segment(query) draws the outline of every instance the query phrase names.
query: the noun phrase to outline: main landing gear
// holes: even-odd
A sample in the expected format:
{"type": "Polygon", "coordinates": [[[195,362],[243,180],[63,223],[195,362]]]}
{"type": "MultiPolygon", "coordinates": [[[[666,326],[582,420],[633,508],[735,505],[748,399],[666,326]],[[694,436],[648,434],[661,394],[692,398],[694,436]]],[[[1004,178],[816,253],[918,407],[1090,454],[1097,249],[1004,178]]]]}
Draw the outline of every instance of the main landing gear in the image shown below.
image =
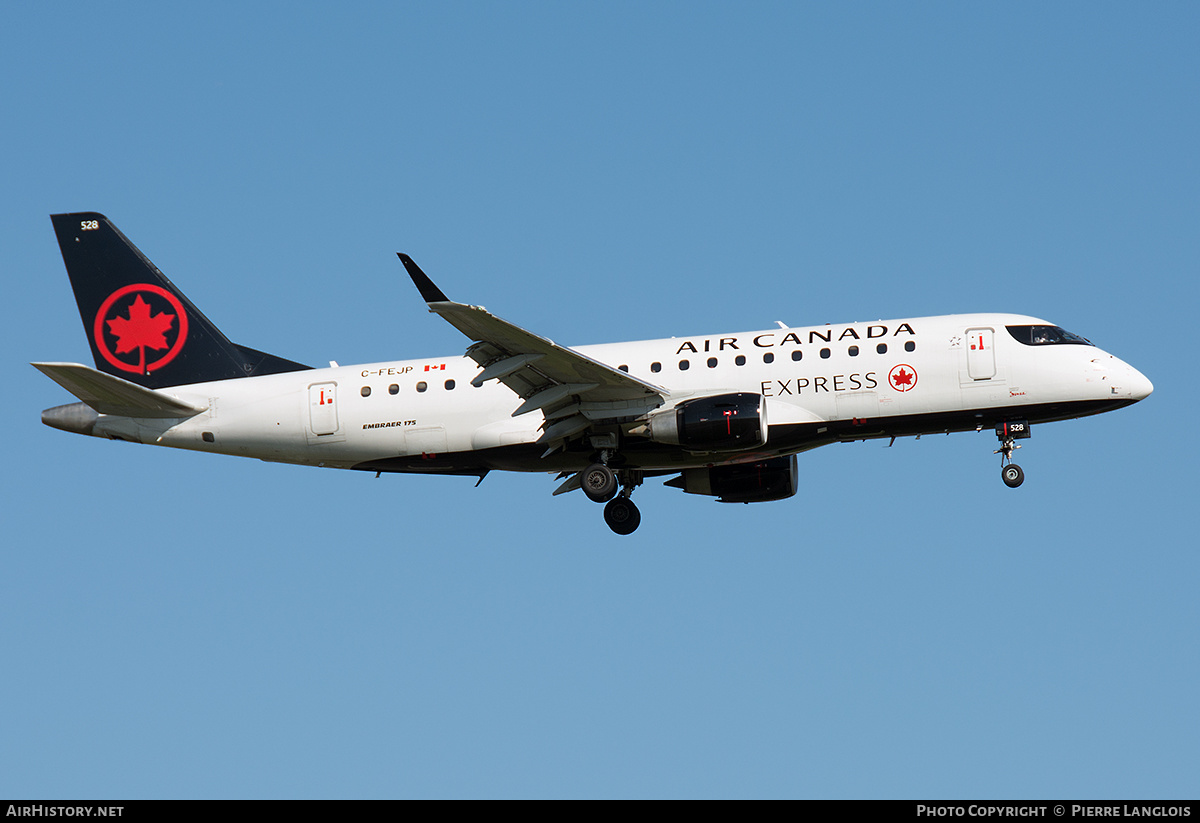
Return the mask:
{"type": "Polygon", "coordinates": [[[632,534],[640,524],[641,518],[640,511],[627,494],[623,493],[607,503],[604,510],[604,517],[606,523],[614,533],[621,535],[632,534]]]}
{"type": "Polygon", "coordinates": [[[615,473],[605,465],[601,463],[594,463],[584,470],[582,481],[582,488],[585,494],[593,501],[599,503],[604,503],[610,500],[616,495],[618,488],[618,483],[615,473]]]}
{"type": "Polygon", "coordinates": [[[1024,473],[1020,466],[1012,462],[1012,452],[1022,447],[1014,441],[1031,437],[1029,424],[1025,421],[1008,421],[996,425],[996,433],[1002,447],[993,453],[1002,455],[1001,463],[1002,467],[1002,479],[1006,486],[1013,488],[1019,487],[1024,482],[1024,473]]]}
{"type": "MultiPolygon", "coordinates": [[[[642,481],[641,472],[636,470],[620,470],[616,473],[603,462],[590,465],[582,473],[581,486],[587,497],[597,503],[606,503],[604,511],[605,522],[613,532],[622,535],[629,535],[639,527],[641,519],[640,511],[631,499],[632,492],[642,481]],[[618,486],[622,489],[618,495],[618,486]]],[[[603,454],[602,459],[606,458],[608,454],[603,454]]]]}

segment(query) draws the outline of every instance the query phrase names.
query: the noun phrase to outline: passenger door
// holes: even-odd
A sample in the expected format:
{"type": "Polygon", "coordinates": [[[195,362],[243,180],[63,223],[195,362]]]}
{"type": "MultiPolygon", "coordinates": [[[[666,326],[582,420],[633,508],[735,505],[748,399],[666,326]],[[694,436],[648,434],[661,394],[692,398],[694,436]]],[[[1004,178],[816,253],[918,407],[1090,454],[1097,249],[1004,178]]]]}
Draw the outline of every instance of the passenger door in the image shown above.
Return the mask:
{"type": "Polygon", "coordinates": [[[989,380],[996,376],[996,362],[994,348],[994,330],[990,328],[971,328],[965,332],[967,347],[967,365],[968,375],[972,381],[989,380]]]}

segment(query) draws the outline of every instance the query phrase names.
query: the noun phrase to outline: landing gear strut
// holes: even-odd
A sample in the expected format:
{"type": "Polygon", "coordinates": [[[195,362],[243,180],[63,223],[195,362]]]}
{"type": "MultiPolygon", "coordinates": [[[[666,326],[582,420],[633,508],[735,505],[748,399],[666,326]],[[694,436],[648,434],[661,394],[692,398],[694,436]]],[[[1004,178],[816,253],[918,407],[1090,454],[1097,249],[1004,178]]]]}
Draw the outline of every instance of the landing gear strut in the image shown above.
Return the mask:
{"type": "Polygon", "coordinates": [[[1030,427],[1026,421],[1008,421],[996,425],[996,433],[1002,447],[993,453],[1001,455],[1002,479],[1006,486],[1013,488],[1019,487],[1024,482],[1024,473],[1020,466],[1012,462],[1012,452],[1022,447],[1014,442],[1018,439],[1030,438],[1030,427]]]}
{"type": "Polygon", "coordinates": [[[612,531],[620,535],[628,535],[637,529],[640,524],[641,518],[640,511],[631,499],[634,489],[643,482],[642,471],[626,469],[620,472],[623,487],[620,494],[607,503],[604,512],[605,521],[612,531]]]}
{"type": "Polygon", "coordinates": [[[582,487],[586,495],[595,502],[606,502],[604,513],[605,522],[613,532],[622,535],[628,535],[638,528],[641,518],[640,511],[631,499],[632,492],[642,481],[641,472],[634,470],[620,470],[620,483],[618,483],[618,475],[605,465],[596,463],[584,470],[582,477],[582,487]],[[624,487],[617,496],[618,484],[624,487]]]}
{"type": "Polygon", "coordinates": [[[606,503],[604,511],[605,522],[614,533],[627,536],[637,529],[641,520],[640,511],[630,498],[634,489],[644,481],[642,471],[634,469],[619,469],[615,471],[609,468],[608,463],[613,454],[610,448],[601,448],[598,462],[589,465],[580,475],[580,485],[587,497],[595,502],[606,503]],[[617,494],[619,485],[622,490],[617,494]]]}

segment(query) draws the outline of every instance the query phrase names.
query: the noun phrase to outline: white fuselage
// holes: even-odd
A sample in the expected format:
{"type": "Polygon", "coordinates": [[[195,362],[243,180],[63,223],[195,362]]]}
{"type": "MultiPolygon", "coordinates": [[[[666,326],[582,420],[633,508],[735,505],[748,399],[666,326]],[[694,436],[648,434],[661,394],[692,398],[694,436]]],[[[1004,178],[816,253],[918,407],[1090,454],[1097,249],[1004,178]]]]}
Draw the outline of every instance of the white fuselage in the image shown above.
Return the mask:
{"type": "MultiPolygon", "coordinates": [[[[1050,325],[1036,318],[1001,314],[970,314],[748,332],[576,347],[575,351],[667,390],[667,407],[690,398],[726,392],[746,392],[764,395],[770,438],[753,454],[697,454],[640,439],[622,428],[622,449],[639,469],[666,470],[792,453],[837,440],[975,429],[1017,416],[1036,422],[1094,414],[1134,402],[1151,393],[1151,383],[1131,366],[1091,345],[1026,345],[1007,333],[1006,325],[1050,325]]],[[[547,456],[533,445],[542,433],[542,412],[511,416],[523,400],[499,381],[471,385],[481,367],[464,355],[317,369],[181,386],[160,391],[207,410],[189,419],[140,419],[101,415],[90,434],[166,446],[307,465],[378,470],[476,473],[480,467],[542,472],[584,467],[589,461],[588,453],[565,450],[547,456]]]]}

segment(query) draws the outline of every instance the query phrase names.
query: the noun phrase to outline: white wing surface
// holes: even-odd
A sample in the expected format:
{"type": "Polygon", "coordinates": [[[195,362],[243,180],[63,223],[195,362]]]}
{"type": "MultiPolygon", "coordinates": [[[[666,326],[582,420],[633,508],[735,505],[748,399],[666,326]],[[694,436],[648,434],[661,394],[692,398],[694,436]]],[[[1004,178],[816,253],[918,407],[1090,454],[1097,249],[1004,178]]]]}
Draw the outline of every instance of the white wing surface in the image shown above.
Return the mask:
{"type": "Polygon", "coordinates": [[[545,416],[542,442],[552,442],[576,435],[601,422],[612,423],[634,419],[661,405],[668,391],[510,323],[487,312],[484,308],[450,301],[409,256],[400,252],[399,257],[432,312],[438,314],[474,342],[465,353],[483,368],[472,381],[475,386],[492,379],[499,380],[525,401],[513,412],[515,416],[540,410],[545,416]]]}

